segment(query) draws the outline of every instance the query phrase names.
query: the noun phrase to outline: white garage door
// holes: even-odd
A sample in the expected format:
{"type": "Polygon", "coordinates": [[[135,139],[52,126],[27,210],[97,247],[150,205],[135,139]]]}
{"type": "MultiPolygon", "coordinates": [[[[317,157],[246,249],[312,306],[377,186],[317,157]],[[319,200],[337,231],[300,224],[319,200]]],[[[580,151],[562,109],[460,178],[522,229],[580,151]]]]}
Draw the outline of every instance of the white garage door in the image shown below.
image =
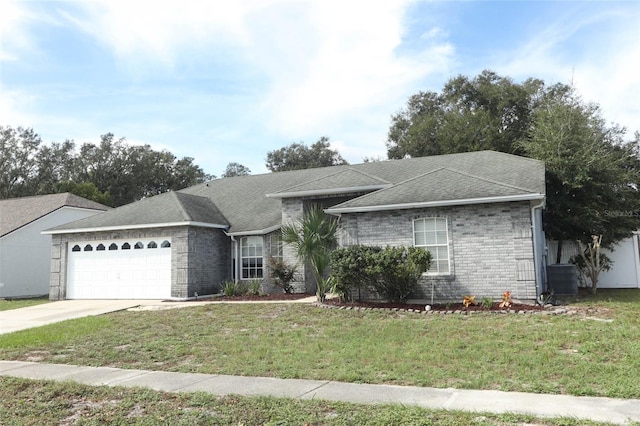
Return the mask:
{"type": "Polygon", "coordinates": [[[171,240],[167,238],[153,239],[115,240],[70,243],[68,257],[67,282],[67,299],[163,299],[171,296],[171,240]]]}

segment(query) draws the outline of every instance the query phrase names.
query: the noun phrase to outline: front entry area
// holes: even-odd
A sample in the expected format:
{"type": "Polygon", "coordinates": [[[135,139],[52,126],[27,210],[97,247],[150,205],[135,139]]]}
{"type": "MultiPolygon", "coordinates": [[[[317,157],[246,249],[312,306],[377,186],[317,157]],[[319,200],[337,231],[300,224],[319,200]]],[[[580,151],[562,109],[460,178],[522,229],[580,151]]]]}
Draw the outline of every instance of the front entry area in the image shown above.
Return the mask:
{"type": "Polygon", "coordinates": [[[165,299],[171,297],[171,241],[168,237],[156,239],[139,239],[75,242],[69,243],[68,254],[66,299],[165,299]]]}

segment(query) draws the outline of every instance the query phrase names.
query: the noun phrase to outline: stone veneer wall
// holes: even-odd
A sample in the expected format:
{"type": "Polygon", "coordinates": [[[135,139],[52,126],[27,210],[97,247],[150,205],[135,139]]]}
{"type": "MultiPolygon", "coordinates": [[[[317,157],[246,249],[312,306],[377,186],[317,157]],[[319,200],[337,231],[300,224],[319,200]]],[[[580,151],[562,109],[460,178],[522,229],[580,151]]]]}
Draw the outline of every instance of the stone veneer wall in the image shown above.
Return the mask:
{"type": "Polygon", "coordinates": [[[197,291],[199,295],[213,294],[219,291],[222,282],[231,277],[230,258],[230,240],[220,229],[188,227],[155,228],[146,229],[52,235],[52,250],[49,300],[66,300],[67,265],[68,245],[80,241],[88,241],[122,239],[151,238],[171,238],[171,298],[182,298],[193,297],[197,291]]]}
{"type": "Polygon", "coordinates": [[[413,220],[426,217],[446,217],[448,224],[451,270],[451,275],[433,276],[426,275],[421,279],[419,290],[411,299],[430,301],[432,284],[434,284],[434,300],[439,301],[460,301],[463,295],[474,295],[479,299],[486,297],[497,299],[507,290],[511,291],[514,298],[524,300],[536,300],[536,292],[531,215],[529,202],[513,202],[509,203],[488,204],[364,213],[342,214],[341,225],[344,230],[346,245],[356,244],[386,246],[413,246],[413,220]]]}

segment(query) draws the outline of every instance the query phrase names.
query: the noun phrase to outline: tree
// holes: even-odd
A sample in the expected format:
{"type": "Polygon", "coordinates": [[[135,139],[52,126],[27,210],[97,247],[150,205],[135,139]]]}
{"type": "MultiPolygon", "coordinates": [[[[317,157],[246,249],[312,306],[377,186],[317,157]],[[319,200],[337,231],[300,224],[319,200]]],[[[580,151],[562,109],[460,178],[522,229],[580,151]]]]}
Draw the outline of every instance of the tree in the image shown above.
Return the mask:
{"type": "Polygon", "coordinates": [[[514,83],[511,79],[499,76],[493,72],[485,70],[473,80],[462,75],[450,80],[445,85],[442,93],[428,92],[421,92],[410,97],[405,108],[393,116],[387,143],[387,154],[390,159],[399,159],[408,156],[415,157],[473,151],[488,149],[517,154],[522,154],[515,142],[521,139],[528,130],[531,118],[531,106],[543,85],[543,81],[530,79],[521,84],[514,83]]]}
{"type": "Polygon", "coordinates": [[[39,147],[41,143],[41,139],[32,129],[19,127],[15,128],[0,126],[0,198],[9,198],[30,195],[34,195],[33,180],[37,173],[37,156],[39,147]]]}
{"type": "Polygon", "coordinates": [[[68,192],[79,196],[108,206],[111,205],[111,201],[109,193],[100,192],[94,184],[90,182],[78,183],[67,181],[63,182],[60,182],[55,185],[53,193],[63,193],[68,192]]]}
{"type": "Polygon", "coordinates": [[[323,136],[309,148],[304,143],[294,143],[282,148],[267,153],[266,166],[270,171],[274,172],[323,167],[338,165],[348,164],[337,151],[330,149],[329,138],[323,136]]]}
{"type": "Polygon", "coordinates": [[[155,151],[148,145],[127,145],[124,138],[116,139],[112,133],[102,135],[99,144],[85,143],[77,150],[73,141],[43,145],[41,139],[32,129],[0,127],[0,198],[7,198],[32,195],[40,195],[59,192],[88,193],[95,200],[111,206],[118,206],[171,190],[178,190],[210,179],[191,157],[177,158],[167,150],[155,151]]]}
{"type": "Polygon", "coordinates": [[[106,192],[110,194],[113,206],[118,206],[172,190],[179,190],[206,180],[210,177],[205,174],[199,166],[195,165],[192,157],[185,157],[178,159],[167,150],[155,151],[148,145],[126,145],[124,137],[116,140],[113,134],[109,133],[102,136],[99,144],[86,143],[81,146],[80,153],[76,158],[74,182],[93,182],[100,192],[106,192]]]}
{"type": "Polygon", "coordinates": [[[329,281],[324,278],[324,273],[330,263],[330,253],[337,243],[337,229],[338,225],[337,218],[326,216],[321,207],[316,205],[305,211],[299,223],[295,224],[286,224],[282,226],[282,242],[292,245],[299,259],[310,265],[316,282],[316,294],[319,302],[324,302],[329,286],[329,281]]]}
{"type": "Polygon", "coordinates": [[[239,163],[235,162],[230,162],[221,176],[223,178],[227,177],[242,176],[246,176],[250,174],[251,170],[247,167],[239,163]]]}
{"type": "Polygon", "coordinates": [[[637,213],[640,209],[640,161],[637,142],[624,142],[625,129],[615,126],[607,126],[597,105],[584,103],[574,90],[563,87],[550,87],[533,115],[534,120],[528,136],[519,143],[528,156],[544,161],[546,166],[547,207],[544,213],[545,231],[548,237],[559,242],[558,255],[555,262],[560,263],[562,241],[573,240],[582,248],[582,259],[591,269],[590,275],[592,288],[595,293],[599,273],[608,266],[607,260],[601,261],[600,247],[612,249],[617,242],[632,235],[633,230],[640,229],[640,217],[637,213]],[[593,246],[596,241],[597,250],[583,248],[593,246]]]}
{"type": "Polygon", "coordinates": [[[406,108],[393,116],[387,144],[389,158],[456,153],[487,149],[531,157],[545,162],[546,172],[547,206],[543,214],[545,231],[549,239],[559,240],[558,263],[562,252],[562,241],[570,240],[588,245],[594,236],[602,236],[602,248],[610,248],[640,227],[640,158],[638,151],[640,136],[633,142],[624,142],[625,129],[615,125],[607,126],[598,105],[584,103],[572,87],[564,84],[557,84],[547,87],[542,80],[529,79],[520,85],[489,71],[484,71],[473,79],[461,76],[448,81],[441,93],[421,92],[411,97],[406,108]]]}

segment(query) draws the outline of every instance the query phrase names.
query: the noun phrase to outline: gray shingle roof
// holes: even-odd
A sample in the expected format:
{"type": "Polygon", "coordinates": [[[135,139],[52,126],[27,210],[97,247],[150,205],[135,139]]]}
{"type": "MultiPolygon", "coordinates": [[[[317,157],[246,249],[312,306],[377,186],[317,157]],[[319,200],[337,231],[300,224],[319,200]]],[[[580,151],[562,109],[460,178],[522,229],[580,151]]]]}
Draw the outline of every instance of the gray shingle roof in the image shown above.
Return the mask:
{"type": "Polygon", "coordinates": [[[229,224],[222,214],[210,199],[179,192],[168,192],[119,207],[104,213],[89,217],[67,224],[52,229],[57,230],[88,229],[105,228],[110,229],[114,228],[133,227],[144,225],[166,226],[170,224],[183,224],[189,222],[196,222],[226,228],[229,224]]]}
{"type": "Polygon", "coordinates": [[[217,179],[176,192],[153,197],[68,225],[63,229],[97,228],[107,226],[132,226],[168,222],[178,222],[178,218],[219,225],[228,225],[228,232],[235,234],[264,232],[279,227],[282,219],[281,198],[294,194],[326,192],[333,193],[340,189],[371,186],[369,194],[347,202],[358,206],[414,203],[437,199],[445,200],[545,193],[544,164],[540,161],[492,151],[479,151],[470,153],[435,156],[282,172],[217,179]],[[184,198],[185,194],[196,197],[184,198]]]}
{"type": "Polygon", "coordinates": [[[530,193],[527,189],[489,180],[447,168],[439,168],[397,184],[389,188],[377,191],[340,204],[331,208],[337,210],[370,207],[413,205],[423,203],[445,202],[515,196],[530,193]]]}
{"type": "Polygon", "coordinates": [[[0,237],[12,232],[65,206],[72,207],[104,211],[110,208],[101,204],[70,193],[55,194],[36,196],[7,199],[0,200],[0,237]]]}
{"type": "Polygon", "coordinates": [[[273,194],[266,195],[283,198],[315,194],[328,194],[358,192],[363,192],[363,190],[369,190],[380,189],[392,186],[390,182],[350,167],[348,168],[339,170],[335,173],[293,186],[273,194]]]}

